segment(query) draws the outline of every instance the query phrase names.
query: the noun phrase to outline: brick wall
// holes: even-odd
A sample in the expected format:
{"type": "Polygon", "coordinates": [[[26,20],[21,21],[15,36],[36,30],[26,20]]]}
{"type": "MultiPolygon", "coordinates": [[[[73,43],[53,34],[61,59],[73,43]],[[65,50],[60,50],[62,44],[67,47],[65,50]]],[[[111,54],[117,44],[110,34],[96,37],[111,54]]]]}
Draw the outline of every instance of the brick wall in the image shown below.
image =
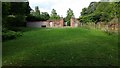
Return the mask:
{"type": "Polygon", "coordinates": [[[27,27],[40,27],[44,26],[49,27],[49,22],[45,21],[40,21],[36,22],[27,22],[27,27]]]}
{"type": "Polygon", "coordinates": [[[45,26],[48,27],[63,27],[64,25],[64,21],[62,17],[60,20],[54,20],[42,21],[37,21],[31,22],[27,22],[27,27],[41,27],[45,26]]]}

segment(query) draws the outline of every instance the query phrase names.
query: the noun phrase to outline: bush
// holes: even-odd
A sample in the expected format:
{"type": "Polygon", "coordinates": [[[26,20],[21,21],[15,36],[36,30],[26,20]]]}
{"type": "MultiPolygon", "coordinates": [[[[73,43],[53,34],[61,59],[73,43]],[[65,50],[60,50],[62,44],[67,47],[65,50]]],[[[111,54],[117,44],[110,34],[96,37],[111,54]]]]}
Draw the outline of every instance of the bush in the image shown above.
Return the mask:
{"type": "Polygon", "coordinates": [[[35,16],[31,14],[28,15],[26,19],[28,21],[44,21],[49,20],[50,17],[49,14],[45,13],[47,12],[42,12],[42,14],[37,16],[35,16]]]}
{"type": "Polygon", "coordinates": [[[41,19],[41,17],[39,16],[28,15],[26,19],[28,21],[40,21],[41,19]]]}
{"type": "Polygon", "coordinates": [[[20,15],[15,15],[17,16],[13,15],[10,15],[5,18],[3,18],[2,23],[3,21],[2,26],[10,30],[14,30],[12,31],[16,30],[14,31],[20,31],[16,29],[19,27],[25,27],[26,25],[26,21],[24,16],[20,15]]]}
{"type": "Polygon", "coordinates": [[[17,38],[18,37],[22,36],[22,33],[21,32],[17,32],[9,30],[8,30],[4,28],[2,32],[2,40],[4,41],[17,38]]]}

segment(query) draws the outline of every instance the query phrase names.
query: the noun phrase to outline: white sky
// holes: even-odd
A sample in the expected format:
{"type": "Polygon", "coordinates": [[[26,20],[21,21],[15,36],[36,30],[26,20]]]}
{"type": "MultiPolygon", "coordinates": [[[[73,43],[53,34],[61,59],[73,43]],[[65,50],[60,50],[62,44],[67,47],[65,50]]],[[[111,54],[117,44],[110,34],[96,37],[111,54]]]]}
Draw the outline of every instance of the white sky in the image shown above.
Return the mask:
{"type": "Polygon", "coordinates": [[[51,11],[53,8],[57,11],[58,15],[65,17],[66,17],[67,10],[70,8],[72,9],[76,18],[78,18],[80,15],[81,10],[82,12],[82,8],[87,7],[90,3],[91,2],[95,1],[96,2],[101,1],[99,0],[29,0],[30,6],[32,9],[35,9],[35,6],[39,6],[40,13],[41,12],[49,12],[47,13],[51,14],[51,11]]]}

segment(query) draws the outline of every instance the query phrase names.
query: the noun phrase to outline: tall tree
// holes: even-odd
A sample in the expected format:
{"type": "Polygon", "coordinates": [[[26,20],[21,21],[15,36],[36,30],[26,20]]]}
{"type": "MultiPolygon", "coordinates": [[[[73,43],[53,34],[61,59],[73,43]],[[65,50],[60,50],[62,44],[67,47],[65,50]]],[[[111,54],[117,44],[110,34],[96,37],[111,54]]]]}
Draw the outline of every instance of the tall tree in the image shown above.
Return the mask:
{"type": "Polygon", "coordinates": [[[26,17],[24,17],[30,13],[30,9],[29,2],[3,2],[2,5],[3,7],[2,8],[3,16],[2,14],[3,18],[3,21],[2,19],[3,25],[6,29],[7,28],[9,27],[13,28],[15,26],[16,27],[25,25],[25,23],[26,19],[25,21],[26,17]]]}
{"type": "Polygon", "coordinates": [[[29,6],[29,2],[11,2],[11,8],[10,6],[11,10],[10,8],[10,14],[15,15],[19,15],[17,14],[21,15],[25,15],[30,13],[31,8],[29,6]]]}
{"type": "MultiPolygon", "coordinates": [[[[120,18],[120,1],[118,2],[112,2],[114,3],[113,7],[114,6],[113,10],[115,15],[115,17],[120,18]]],[[[120,19],[119,18],[119,20],[120,20],[120,19]]]]}
{"type": "Polygon", "coordinates": [[[2,16],[4,17],[8,15],[9,13],[11,4],[8,2],[3,2],[2,5],[2,16]]]}
{"type": "Polygon", "coordinates": [[[59,14],[58,16],[56,10],[54,9],[52,9],[50,17],[51,20],[55,20],[60,19],[60,18],[59,14]]]}
{"type": "Polygon", "coordinates": [[[67,15],[65,19],[65,20],[68,24],[69,25],[70,25],[70,21],[71,17],[75,17],[74,16],[73,10],[70,9],[70,7],[67,11],[67,15]]]}
{"type": "Polygon", "coordinates": [[[94,3],[95,2],[91,3],[90,4],[87,8],[85,8],[82,10],[80,20],[83,22],[91,22],[91,21],[96,23],[97,22],[108,22],[112,20],[112,19],[118,17],[116,18],[120,17],[119,13],[120,15],[120,9],[119,11],[120,7],[119,9],[120,5],[120,2],[98,2],[94,3]],[[92,9],[93,7],[93,11],[92,9]]]}
{"type": "Polygon", "coordinates": [[[41,12],[40,16],[41,18],[41,20],[48,20],[50,17],[48,13],[46,12],[41,12]]]}
{"type": "Polygon", "coordinates": [[[83,8],[81,14],[81,16],[87,15],[88,14],[87,9],[88,8],[83,8]]]}
{"type": "Polygon", "coordinates": [[[40,11],[38,6],[36,6],[35,9],[35,16],[39,16],[40,15],[40,11]]]}
{"type": "Polygon", "coordinates": [[[93,13],[96,9],[97,5],[97,2],[91,2],[90,5],[89,5],[87,10],[88,14],[89,14],[93,13]]]}

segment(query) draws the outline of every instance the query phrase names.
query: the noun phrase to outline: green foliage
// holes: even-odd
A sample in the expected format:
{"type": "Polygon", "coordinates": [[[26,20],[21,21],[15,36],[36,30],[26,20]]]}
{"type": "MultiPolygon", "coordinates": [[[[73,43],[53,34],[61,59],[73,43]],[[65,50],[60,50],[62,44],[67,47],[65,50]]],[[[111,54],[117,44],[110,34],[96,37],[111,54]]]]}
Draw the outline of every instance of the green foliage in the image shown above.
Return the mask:
{"type": "Polygon", "coordinates": [[[15,31],[19,31],[18,28],[18,27],[22,27],[26,26],[26,17],[30,12],[31,9],[29,5],[29,2],[2,2],[2,26],[3,24],[2,29],[3,29],[2,32],[2,37],[3,41],[9,40],[11,39],[18,38],[16,37],[23,35],[19,32],[15,32],[15,31]]]}
{"type": "Polygon", "coordinates": [[[67,11],[66,21],[70,21],[71,17],[75,17],[74,16],[73,10],[69,8],[67,11]]]}
{"type": "Polygon", "coordinates": [[[70,21],[71,17],[75,17],[74,16],[73,10],[69,8],[67,11],[67,15],[65,19],[65,23],[66,21],[68,26],[69,25],[70,27],[70,21]]]}
{"type": "Polygon", "coordinates": [[[9,13],[11,5],[9,2],[3,2],[2,5],[2,18],[3,18],[9,14],[10,12],[9,13]]]}
{"type": "Polygon", "coordinates": [[[95,22],[93,23],[102,22],[106,22],[110,21],[111,18],[109,14],[105,13],[94,13],[80,17],[80,22],[86,23],[89,22],[95,22]]]}
{"type": "Polygon", "coordinates": [[[37,16],[33,15],[34,14],[29,14],[26,19],[28,21],[44,21],[49,20],[50,17],[48,13],[46,12],[41,12],[41,14],[37,16]]]}
{"type": "Polygon", "coordinates": [[[10,12],[11,15],[18,15],[16,14],[21,15],[19,14],[25,15],[29,14],[31,9],[29,6],[29,3],[27,2],[10,2],[11,6],[10,8],[11,8],[9,12],[10,12]]]}
{"type": "Polygon", "coordinates": [[[26,22],[25,18],[27,18],[25,16],[29,14],[31,9],[30,10],[29,3],[30,2],[3,2],[2,5],[3,7],[2,8],[3,16],[2,14],[3,18],[2,23],[3,21],[2,25],[6,28],[11,28],[14,27],[12,28],[17,27],[23,26],[21,27],[25,26],[25,22],[26,22]]]}
{"type": "Polygon", "coordinates": [[[70,20],[67,20],[69,21],[65,21],[67,22],[67,26],[70,26],[70,20]]]}
{"type": "Polygon", "coordinates": [[[41,20],[45,20],[44,21],[49,19],[50,17],[48,13],[47,12],[43,12],[40,14],[41,20]]]}
{"type": "Polygon", "coordinates": [[[40,14],[40,11],[38,6],[36,6],[35,9],[34,15],[37,16],[41,15],[40,14]]]}
{"type": "Polygon", "coordinates": [[[87,13],[90,14],[94,12],[95,11],[98,4],[97,2],[91,2],[87,9],[87,13]]]}
{"type": "Polygon", "coordinates": [[[81,14],[81,16],[86,15],[87,15],[87,8],[83,8],[81,14]]]}
{"type": "Polygon", "coordinates": [[[112,20],[112,19],[117,17],[118,19],[119,15],[118,17],[119,13],[120,10],[117,9],[120,9],[116,6],[120,6],[118,1],[117,3],[115,2],[93,2],[89,4],[91,5],[88,6],[88,8],[83,8],[81,14],[80,21],[85,23],[88,22],[96,22],[94,23],[101,22],[108,22],[112,20]]]}
{"type": "MultiPolygon", "coordinates": [[[[95,12],[101,13],[99,12],[104,12],[107,7],[108,9],[109,3],[110,2],[99,2],[97,7],[96,8],[95,12]]],[[[109,10],[110,10],[110,9],[109,8],[109,10]]]]}
{"type": "Polygon", "coordinates": [[[98,3],[96,2],[91,2],[89,6],[87,7],[89,8],[83,8],[81,14],[81,16],[88,15],[92,13],[96,10],[96,7],[98,3]]]}
{"type": "Polygon", "coordinates": [[[53,16],[57,15],[56,10],[54,9],[52,9],[51,14],[51,16],[53,16]]]}
{"type": "Polygon", "coordinates": [[[108,22],[113,18],[109,15],[111,14],[106,13],[102,13],[100,19],[100,21],[104,22],[108,22]]]}
{"type": "Polygon", "coordinates": [[[24,16],[23,15],[19,15],[13,16],[15,15],[9,15],[8,18],[7,16],[5,20],[7,21],[4,23],[3,22],[4,27],[6,27],[10,29],[16,27],[22,27],[26,25],[26,21],[24,16]]]}
{"type": "Polygon", "coordinates": [[[26,19],[28,21],[36,21],[40,20],[40,18],[32,15],[30,14],[29,14],[26,19]]]}
{"type": "Polygon", "coordinates": [[[26,26],[26,20],[25,16],[21,15],[16,15],[15,22],[14,23],[14,27],[21,27],[26,26]]]}
{"type": "Polygon", "coordinates": [[[36,6],[35,8],[35,12],[33,9],[31,12],[27,17],[27,21],[44,21],[49,19],[50,17],[48,13],[46,12],[41,12],[41,14],[38,6],[36,6]]]}
{"type": "Polygon", "coordinates": [[[14,39],[23,35],[22,34],[21,32],[17,32],[3,28],[2,31],[2,40],[4,41],[14,39]]]}
{"type": "Polygon", "coordinates": [[[120,0],[119,2],[115,2],[114,5],[115,8],[114,9],[115,14],[117,18],[120,18],[120,0]]]}
{"type": "Polygon", "coordinates": [[[58,16],[56,10],[54,9],[52,9],[50,17],[50,20],[56,20],[60,19],[60,18],[59,14],[58,16]]]}
{"type": "MultiPolygon", "coordinates": [[[[27,17],[27,21],[45,21],[50,19],[50,15],[46,12],[41,12],[41,14],[38,6],[36,6],[35,8],[35,12],[33,9],[31,12],[27,17]]],[[[61,18],[53,14],[51,18],[52,19],[56,19],[61,18]]]]}

